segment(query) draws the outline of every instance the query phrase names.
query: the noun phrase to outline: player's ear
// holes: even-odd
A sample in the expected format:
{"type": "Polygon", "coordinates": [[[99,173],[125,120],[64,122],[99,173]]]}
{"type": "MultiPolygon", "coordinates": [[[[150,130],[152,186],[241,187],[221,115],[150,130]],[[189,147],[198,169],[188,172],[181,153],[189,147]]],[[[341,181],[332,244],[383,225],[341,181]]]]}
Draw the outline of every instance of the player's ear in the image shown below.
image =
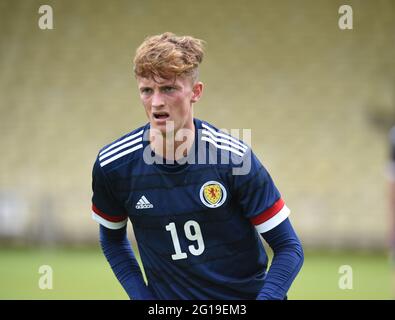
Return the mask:
{"type": "Polygon", "coordinates": [[[203,83],[198,81],[193,84],[192,92],[193,92],[191,99],[191,102],[194,103],[198,101],[199,101],[203,91],[203,87],[204,87],[203,83]]]}

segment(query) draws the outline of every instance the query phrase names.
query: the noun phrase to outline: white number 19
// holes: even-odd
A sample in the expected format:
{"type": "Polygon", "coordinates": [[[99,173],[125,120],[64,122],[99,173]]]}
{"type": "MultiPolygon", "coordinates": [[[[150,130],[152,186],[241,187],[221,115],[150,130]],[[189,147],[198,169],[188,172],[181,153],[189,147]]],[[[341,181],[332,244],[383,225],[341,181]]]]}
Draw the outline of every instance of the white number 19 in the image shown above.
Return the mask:
{"type": "MultiPolygon", "coordinates": [[[[185,235],[189,240],[197,242],[197,247],[194,245],[189,245],[188,248],[191,254],[197,256],[202,254],[205,249],[205,247],[202,236],[201,230],[199,225],[196,221],[190,220],[185,223],[184,228],[185,235]]],[[[165,230],[170,231],[175,251],[175,253],[171,256],[173,260],[186,259],[188,255],[184,252],[182,252],[179,241],[175,223],[172,222],[167,225],[165,230]]]]}

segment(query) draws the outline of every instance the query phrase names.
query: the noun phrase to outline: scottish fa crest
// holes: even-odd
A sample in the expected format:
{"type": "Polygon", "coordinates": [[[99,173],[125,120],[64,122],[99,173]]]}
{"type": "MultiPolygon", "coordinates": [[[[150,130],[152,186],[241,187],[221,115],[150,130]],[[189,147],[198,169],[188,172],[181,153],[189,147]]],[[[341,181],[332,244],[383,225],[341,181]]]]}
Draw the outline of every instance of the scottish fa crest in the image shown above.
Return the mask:
{"type": "Polygon", "coordinates": [[[225,202],[227,195],[225,187],[220,183],[216,181],[208,181],[201,187],[200,192],[200,198],[203,204],[210,208],[216,208],[220,206],[225,202]]]}

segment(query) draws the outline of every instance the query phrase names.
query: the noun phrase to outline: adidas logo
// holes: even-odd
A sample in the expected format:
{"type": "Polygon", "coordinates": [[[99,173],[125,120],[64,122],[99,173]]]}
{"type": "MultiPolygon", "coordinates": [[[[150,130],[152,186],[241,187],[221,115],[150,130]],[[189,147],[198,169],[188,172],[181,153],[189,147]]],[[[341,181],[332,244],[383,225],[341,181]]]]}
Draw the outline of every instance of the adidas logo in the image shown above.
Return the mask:
{"type": "Polygon", "coordinates": [[[144,195],[143,195],[137,203],[136,205],[136,209],[146,209],[153,208],[153,206],[147,199],[144,195]]]}

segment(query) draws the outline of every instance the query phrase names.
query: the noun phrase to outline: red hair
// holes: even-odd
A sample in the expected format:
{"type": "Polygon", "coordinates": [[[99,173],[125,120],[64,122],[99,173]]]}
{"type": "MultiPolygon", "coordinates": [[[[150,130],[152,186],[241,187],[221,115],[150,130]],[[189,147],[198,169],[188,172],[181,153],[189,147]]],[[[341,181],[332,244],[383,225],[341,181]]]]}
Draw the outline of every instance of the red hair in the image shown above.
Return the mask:
{"type": "Polygon", "coordinates": [[[190,36],[177,36],[169,31],[160,35],[156,35],[146,38],[136,51],[136,54],[133,61],[134,65],[134,72],[136,76],[147,78],[163,78],[167,79],[182,75],[187,75],[191,76],[195,82],[197,75],[197,69],[203,58],[203,40],[197,39],[190,36]]]}

